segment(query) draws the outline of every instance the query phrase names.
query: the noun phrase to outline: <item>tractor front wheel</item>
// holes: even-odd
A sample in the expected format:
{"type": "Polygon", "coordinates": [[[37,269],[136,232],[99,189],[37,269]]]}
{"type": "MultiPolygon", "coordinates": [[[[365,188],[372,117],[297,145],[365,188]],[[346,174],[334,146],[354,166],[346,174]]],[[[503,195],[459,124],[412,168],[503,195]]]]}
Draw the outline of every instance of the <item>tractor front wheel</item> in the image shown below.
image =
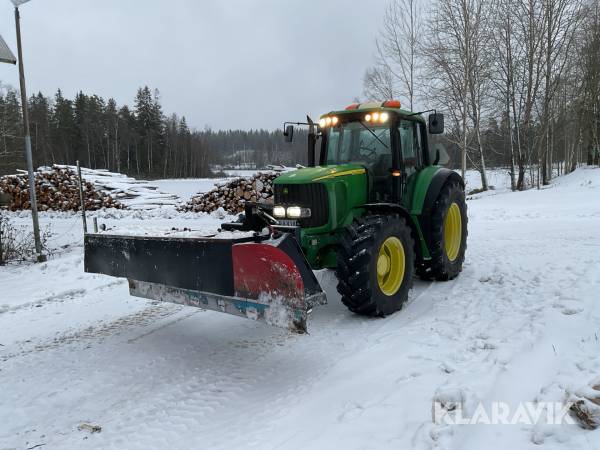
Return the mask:
{"type": "Polygon", "coordinates": [[[338,290],[342,297],[342,302],[354,313],[371,316],[384,316],[401,309],[408,297],[408,293],[411,287],[414,267],[414,246],[410,228],[404,219],[396,216],[367,216],[356,221],[344,230],[340,242],[337,264],[338,290]]]}

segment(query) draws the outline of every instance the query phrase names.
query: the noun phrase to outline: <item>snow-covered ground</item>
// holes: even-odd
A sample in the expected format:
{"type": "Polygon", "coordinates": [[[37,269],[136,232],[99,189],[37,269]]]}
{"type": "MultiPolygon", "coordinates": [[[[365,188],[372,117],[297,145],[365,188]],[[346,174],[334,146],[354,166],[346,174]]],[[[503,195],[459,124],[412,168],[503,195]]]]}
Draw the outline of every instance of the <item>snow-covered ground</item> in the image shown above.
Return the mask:
{"type": "MultiPolygon", "coordinates": [[[[469,201],[469,242],[464,271],[454,282],[416,282],[404,310],[381,320],[351,315],[339,301],[332,272],[317,273],[328,294],[329,305],[315,309],[309,325],[310,335],[296,335],[234,316],[129,297],[126,281],[83,272],[80,218],[71,214],[41,214],[42,224],[52,230],[53,257],[42,265],[0,267],[0,448],[84,449],[216,448],[295,449],[347,448],[354,449],[485,449],[600,449],[600,431],[586,431],[574,425],[446,425],[432,423],[433,399],[462,399],[466,405],[536,401],[562,401],[566,395],[600,377],[600,199],[600,169],[581,168],[544,189],[513,193],[498,188],[492,195],[474,195],[469,201]],[[77,427],[84,422],[103,427],[97,434],[77,427]]],[[[216,215],[178,214],[171,210],[167,213],[98,212],[102,222],[122,227],[187,227],[200,230],[216,229],[221,221],[216,215]]],[[[159,183],[161,190],[180,194],[198,191],[198,180],[165,181],[159,183]]],[[[16,223],[29,224],[27,215],[12,214],[16,223]]]]}
{"type": "Polygon", "coordinates": [[[153,181],[154,185],[158,186],[160,190],[176,194],[182,202],[188,201],[194,194],[207,192],[213,188],[214,188],[215,184],[227,181],[227,178],[189,178],[187,179],[173,179],[157,180],[153,181]]]}
{"type": "MultiPolygon", "coordinates": [[[[510,188],[510,172],[506,169],[491,169],[486,171],[486,174],[488,185],[496,191],[505,191],[510,188]]],[[[476,189],[480,189],[482,185],[480,173],[475,170],[468,170],[465,177],[466,189],[467,192],[476,189]]]]}

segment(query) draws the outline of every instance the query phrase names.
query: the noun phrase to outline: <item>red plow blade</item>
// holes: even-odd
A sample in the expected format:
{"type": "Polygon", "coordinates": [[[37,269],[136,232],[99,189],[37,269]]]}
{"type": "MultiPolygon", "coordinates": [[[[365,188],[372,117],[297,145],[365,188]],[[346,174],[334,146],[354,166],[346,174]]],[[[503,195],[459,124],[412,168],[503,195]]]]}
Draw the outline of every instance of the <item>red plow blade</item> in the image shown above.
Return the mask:
{"type": "Polygon", "coordinates": [[[264,237],[232,239],[188,238],[156,238],[95,234],[85,236],[85,271],[128,278],[131,295],[209,309],[265,322],[269,324],[299,332],[306,332],[308,316],[315,305],[325,303],[326,298],[294,237],[286,232],[276,237],[264,237]]]}

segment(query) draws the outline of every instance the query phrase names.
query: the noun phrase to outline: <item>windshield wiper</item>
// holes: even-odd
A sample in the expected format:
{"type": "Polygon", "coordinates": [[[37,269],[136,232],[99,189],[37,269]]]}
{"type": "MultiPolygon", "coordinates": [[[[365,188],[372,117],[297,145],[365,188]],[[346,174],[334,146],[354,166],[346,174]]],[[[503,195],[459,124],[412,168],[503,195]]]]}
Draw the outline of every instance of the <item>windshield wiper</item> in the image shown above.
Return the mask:
{"type": "Polygon", "coordinates": [[[383,142],[377,135],[375,132],[368,127],[361,121],[358,122],[373,135],[385,148],[389,150],[389,149],[388,145],[383,142]]]}

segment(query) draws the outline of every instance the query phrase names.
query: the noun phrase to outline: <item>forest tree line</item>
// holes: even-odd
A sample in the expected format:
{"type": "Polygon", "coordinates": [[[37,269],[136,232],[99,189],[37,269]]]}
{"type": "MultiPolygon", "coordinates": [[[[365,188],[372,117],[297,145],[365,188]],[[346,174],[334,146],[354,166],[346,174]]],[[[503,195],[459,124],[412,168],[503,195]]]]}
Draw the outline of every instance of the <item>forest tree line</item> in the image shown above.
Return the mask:
{"type": "MultiPolygon", "coordinates": [[[[28,103],[34,167],[55,164],[74,164],[78,159],[84,167],[107,169],[142,178],[210,177],[214,167],[236,167],[261,168],[268,164],[293,164],[306,162],[306,139],[300,129],[298,138],[292,144],[284,142],[281,130],[195,130],[188,125],[185,118],[175,114],[165,115],[160,102],[159,92],[146,86],[138,89],[133,106],[118,105],[114,99],[79,92],[74,99],[67,99],[59,89],[51,99],[39,93],[30,97],[28,103]]],[[[19,93],[8,86],[0,90],[0,174],[14,173],[18,169],[24,169],[22,116],[19,93]]]]}
{"type": "Polygon", "coordinates": [[[572,171],[578,163],[597,164],[600,154],[600,2],[595,0],[435,0],[426,3],[421,0],[390,0],[375,45],[377,62],[365,71],[364,95],[367,99],[400,98],[406,107],[413,110],[419,105],[446,113],[446,140],[455,151],[453,160],[464,170],[471,167],[480,170],[483,188],[487,190],[486,166],[504,166],[511,174],[511,188],[520,190],[548,183],[553,175],[572,171]]]}
{"type": "MultiPolygon", "coordinates": [[[[405,107],[412,110],[436,108],[446,116],[446,144],[453,168],[480,170],[483,189],[487,189],[486,167],[504,167],[511,175],[512,189],[524,189],[549,183],[553,175],[572,171],[580,163],[597,164],[600,155],[600,3],[596,0],[436,0],[426,3],[421,0],[389,0],[376,45],[376,63],[366,71],[364,78],[364,100],[401,99],[405,107]]],[[[142,86],[138,91],[132,106],[119,105],[113,100],[80,92],[72,99],[65,98],[60,90],[51,98],[39,93],[28,99],[35,166],[80,161],[85,166],[108,169],[146,178],[210,176],[211,167],[234,166],[261,167],[268,163],[301,164],[306,162],[306,133],[298,130],[294,144],[284,143],[280,130],[196,130],[188,126],[185,117],[163,113],[158,92],[142,86]]],[[[23,167],[23,145],[19,97],[12,88],[0,88],[0,175],[23,167]]]]}

